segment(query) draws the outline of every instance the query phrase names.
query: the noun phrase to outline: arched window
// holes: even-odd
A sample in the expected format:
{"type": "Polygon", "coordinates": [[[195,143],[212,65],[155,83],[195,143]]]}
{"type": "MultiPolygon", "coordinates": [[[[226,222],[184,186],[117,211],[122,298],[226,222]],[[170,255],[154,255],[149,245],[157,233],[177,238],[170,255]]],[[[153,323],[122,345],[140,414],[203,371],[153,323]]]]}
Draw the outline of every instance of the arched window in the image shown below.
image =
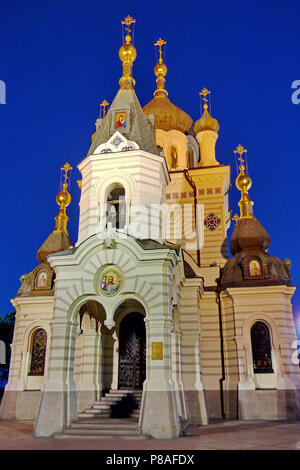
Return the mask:
{"type": "Polygon", "coordinates": [[[271,354],[271,345],[269,328],[265,323],[261,321],[257,321],[251,328],[251,339],[252,347],[253,363],[254,373],[273,373],[271,354]]]}
{"type": "Polygon", "coordinates": [[[47,336],[46,332],[42,329],[38,329],[33,335],[31,360],[31,364],[30,368],[29,375],[44,375],[45,363],[46,354],[47,336]]]}
{"type": "Polygon", "coordinates": [[[122,229],[126,224],[126,209],[125,194],[125,190],[123,186],[118,184],[108,193],[107,202],[107,225],[117,229],[122,229]]]}
{"type": "Polygon", "coordinates": [[[177,147],[175,145],[171,145],[170,150],[170,159],[171,169],[175,169],[177,167],[178,163],[178,154],[177,147]]]}

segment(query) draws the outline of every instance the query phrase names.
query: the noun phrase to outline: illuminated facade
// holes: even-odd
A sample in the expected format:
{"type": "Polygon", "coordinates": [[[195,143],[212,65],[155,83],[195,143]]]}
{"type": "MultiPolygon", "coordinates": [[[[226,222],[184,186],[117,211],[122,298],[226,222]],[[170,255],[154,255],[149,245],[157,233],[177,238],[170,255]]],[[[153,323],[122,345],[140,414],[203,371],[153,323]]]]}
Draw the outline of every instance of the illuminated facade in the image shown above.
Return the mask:
{"type": "Polygon", "coordinates": [[[299,389],[300,383],[299,366],[291,360],[297,345],[291,302],[295,287],[291,286],[290,260],[280,260],[266,252],[271,238],[253,214],[253,204],[248,193],[252,183],[246,167],[246,150],[240,145],[235,151],[240,163],[236,186],[241,191],[240,212],[230,243],[233,258],[229,258],[227,236],[231,221],[228,198],[230,183],[230,167],[217,161],[215,147],[220,126],[209,110],[209,91],[205,87],[201,92],[203,112],[196,122],[169,100],[165,84],[167,68],[163,61],[164,40],[158,39],[159,57],[155,70],[157,86],[152,100],[142,108],[135,93],[132,66],[137,54],[130,35],[135,20],[127,16],[123,23],[126,33],[119,54],[123,67],[120,88],[111,105],[104,100],[88,154],[78,166],[82,179],[78,181],[81,191],[78,241],[74,246],[68,234],[66,207],[70,204],[69,181],[71,166],[67,163],[62,169],[64,179],[56,200],[59,206],[55,229],[37,252],[39,264],[31,273],[21,276],[22,285],[13,303],[17,311],[10,374],[0,411],[1,419],[36,419],[35,434],[42,437],[60,433],[86,436],[85,425],[92,423],[99,434],[107,432],[103,419],[127,416],[132,420],[132,436],[162,438],[178,437],[191,424],[207,424],[210,418],[271,419],[298,419],[300,415],[299,389]]]}

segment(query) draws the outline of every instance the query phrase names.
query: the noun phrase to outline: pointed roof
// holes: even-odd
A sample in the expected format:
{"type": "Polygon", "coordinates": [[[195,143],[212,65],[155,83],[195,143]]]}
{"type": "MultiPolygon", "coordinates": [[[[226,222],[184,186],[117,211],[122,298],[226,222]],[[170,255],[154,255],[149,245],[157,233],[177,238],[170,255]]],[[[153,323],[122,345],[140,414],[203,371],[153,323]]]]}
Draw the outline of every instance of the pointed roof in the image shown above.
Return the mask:
{"type": "Polygon", "coordinates": [[[47,260],[48,255],[52,254],[69,249],[73,244],[70,238],[69,234],[64,231],[53,231],[48,237],[39,249],[37,253],[37,258],[40,263],[44,263],[48,261],[47,260]]]}
{"type": "Polygon", "coordinates": [[[93,154],[96,148],[101,144],[107,142],[114,133],[117,130],[123,134],[127,139],[136,142],[141,149],[153,154],[159,154],[155,140],[155,129],[150,117],[147,117],[143,111],[133,88],[119,90],[105,117],[101,126],[97,131],[90,148],[88,154],[89,155],[93,154]],[[117,127],[117,114],[122,113],[126,118],[126,125],[122,128],[117,127]]]}

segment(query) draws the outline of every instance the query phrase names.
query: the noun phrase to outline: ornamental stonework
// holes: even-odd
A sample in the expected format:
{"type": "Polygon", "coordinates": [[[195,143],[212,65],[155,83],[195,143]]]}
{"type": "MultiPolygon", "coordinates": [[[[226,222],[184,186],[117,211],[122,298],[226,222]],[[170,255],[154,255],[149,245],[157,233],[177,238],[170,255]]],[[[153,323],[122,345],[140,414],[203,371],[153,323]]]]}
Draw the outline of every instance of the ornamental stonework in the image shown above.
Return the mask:
{"type": "Polygon", "coordinates": [[[209,213],[211,214],[208,214],[204,221],[204,224],[209,231],[215,231],[220,224],[222,220],[213,213],[209,213]]]}

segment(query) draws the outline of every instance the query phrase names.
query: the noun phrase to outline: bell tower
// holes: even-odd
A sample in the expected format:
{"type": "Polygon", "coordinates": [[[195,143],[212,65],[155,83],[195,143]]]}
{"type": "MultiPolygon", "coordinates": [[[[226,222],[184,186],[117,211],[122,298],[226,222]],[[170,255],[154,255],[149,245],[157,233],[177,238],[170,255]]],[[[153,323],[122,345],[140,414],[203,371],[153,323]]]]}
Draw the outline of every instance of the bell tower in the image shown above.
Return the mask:
{"type": "Polygon", "coordinates": [[[165,202],[166,187],[170,181],[167,165],[164,156],[160,155],[155,140],[155,126],[153,118],[144,114],[134,90],[135,81],[132,75],[133,64],[138,54],[133,43],[133,28],[136,21],[128,15],[122,22],[122,26],[126,33],[119,51],[119,56],[122,62],[123,74],[119,81],[120,88],[110,107],[96,123],[97,130],[93,137],[92,144],[87,156],[78,166],[82,175],[81,186],[80,213],[78,245],[87,238],[97,233],[101,237],[113,236],[114,231],[126,233],[136,238],[144,239],[153,238],[161,242],[162,238],[160,227],[161,219],[158,207],[165,202]]]}

